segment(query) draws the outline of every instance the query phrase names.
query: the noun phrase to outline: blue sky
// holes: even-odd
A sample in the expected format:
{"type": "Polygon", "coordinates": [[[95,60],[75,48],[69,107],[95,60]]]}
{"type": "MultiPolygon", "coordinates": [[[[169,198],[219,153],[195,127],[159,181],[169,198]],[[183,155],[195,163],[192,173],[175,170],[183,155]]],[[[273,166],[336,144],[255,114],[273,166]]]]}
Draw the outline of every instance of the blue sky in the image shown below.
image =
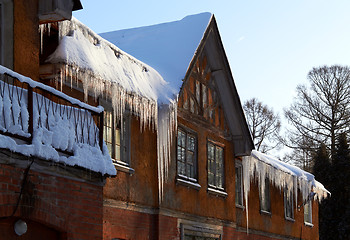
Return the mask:
{"type": "Polygon", "coordinates": [[[162,1],[156,0],[143,1],[139,0],[129,1],[103,0],[81,0],[84,8],[73,15],[97,33],[149,25],[178,20],[188,15],[204,12],[214,13],[216,18],[222,39],[235,81],[242,102],[254,96],[271,107],[282,116],[284,108],[291,104],[296,86],[307,82],[306,78],[308,71],[317,66],[338,64],[345,65],[350,65],[350,1],[346,0],[337,1],[313,0],[296,0],[292,1],[284,0],[250,0],[243,1],[229,0],[225,1],[193,0],[162,1]]]}

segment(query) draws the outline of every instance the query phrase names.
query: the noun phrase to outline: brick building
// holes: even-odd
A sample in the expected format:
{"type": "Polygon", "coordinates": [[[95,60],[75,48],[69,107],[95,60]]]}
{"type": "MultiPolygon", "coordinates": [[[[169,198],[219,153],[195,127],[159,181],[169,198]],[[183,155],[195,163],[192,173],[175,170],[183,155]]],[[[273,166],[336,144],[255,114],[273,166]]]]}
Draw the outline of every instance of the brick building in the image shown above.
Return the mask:
{"type": "Polygon", "coordinates": [[[156,148],[156,136],[147,132],[139,134],[137,124],[131,127],[132,144],[130,157],[127,161],[132,171],[119,171],[117,177],[108,180],[104,190],[104,239],[133,239],[218,239],[318,239],[318,203],[314,200],[323,198],[328,193],[311,175],[295,167],[283,164],[278,160],[255,151],[229,65],[214,16],[209,13],[196,14],[178,21],[150,26],[104,33],[101,36],[153,67],[168,81],[175,79],[181,82],[177,97],[177,127],[170,150],[170,158],[166,175],[163,184],[156,184],[160,177],[155,170],[156,148]],[[117,220],[119,215],[123,216],[123,220],[117,220]]]}
{"type": "Polygon", "coordinates": [[[103,187],[107,176],[114,175],[111,159],[109,165],[113,170],[108,174],[108,160],[98,155],[94,155],[89,159],[97,165],[105,164],[105,168],[100,170],[90,166],[82,161],[78,151],[88,147],[101,153],[96,130],[95,143],[74,138],[88,133],[84,127],[80,133],[75,132],[72,126],[65,126],[61,130],[57,124],[67,122],[73,123],[77,118],[68,116],[63,110],[70,110],[81,116],[88,111],[96,120],[99,116],[98,109],[91,107],[56,90],[39,83],[40,51],[40,35],[38,31],[40,23],[49,23],[53,24],[71,17],[72,11],[81,8],[80,0],[74,1],[5,0],[0,2],[0,22],[1,26],[0,43],[1,66],[0,73],[1,104],[0,117],[0,239],[102,239],[103,227],[102,223],[103,211],[103,187]],[[61,132],[70,128],[73,138],[63,139],[61,132]]]}
{"type": "Polygon", "coordinates": [[[328,192],[310,174],[255,151],[214,16],[208,13],[190,16],[176,22],[98,35],[74,18],[70,19],[72,10],[82,8],[79,1],[60,0],[44,1],[0,0],[1,11],[11,9],[2,15],[1,75],[0,89],[1,100],[0,119],[0,192],[0,227],[6,239],[211,239],[318,239],[318,201],[328,192]],[[18,237],[13,228],[23,227],[23,221],[27,226],[27,232],[18,237]]]}

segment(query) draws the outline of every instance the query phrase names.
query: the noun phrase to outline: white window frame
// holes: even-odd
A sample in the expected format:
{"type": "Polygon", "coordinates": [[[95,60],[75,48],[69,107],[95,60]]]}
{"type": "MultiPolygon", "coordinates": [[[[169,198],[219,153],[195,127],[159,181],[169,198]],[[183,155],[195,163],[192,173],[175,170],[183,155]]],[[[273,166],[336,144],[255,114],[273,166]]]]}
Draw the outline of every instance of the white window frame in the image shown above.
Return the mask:
{"type": "Polygon", "coordinates": [[[237,160],[235,162],[235,201],[236,207],[244,208],[243,188],[243,166],[241,161],[237,160]],[[238,171],[240,174],[240,182],[238,185],[238,186],[240,190],[239,192],[241,193],[239,198],[238,195],[237,187],[238,171]]]}

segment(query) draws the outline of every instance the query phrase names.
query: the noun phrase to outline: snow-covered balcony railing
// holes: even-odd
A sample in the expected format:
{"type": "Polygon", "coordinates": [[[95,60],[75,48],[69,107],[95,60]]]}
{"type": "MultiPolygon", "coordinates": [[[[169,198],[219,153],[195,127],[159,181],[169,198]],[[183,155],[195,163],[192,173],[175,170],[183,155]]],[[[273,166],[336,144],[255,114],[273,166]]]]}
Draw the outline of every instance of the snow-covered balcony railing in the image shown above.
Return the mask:
{"type": "Polygon", "coordinates": [[[68,96],[63,93],[43,84],[34,81],[30,79],[1,66],[0,67],[0,133],[4,135],[16,138],[26,142],[31,145],[33,141],[40,139],[44,145],[46,140],[51,142],[48,144],[60,152],[62,152],[72,156],[74,145],[79,144],[85,144],[102,149],[103,145],[103,107],[93,107],[68,96]]]}

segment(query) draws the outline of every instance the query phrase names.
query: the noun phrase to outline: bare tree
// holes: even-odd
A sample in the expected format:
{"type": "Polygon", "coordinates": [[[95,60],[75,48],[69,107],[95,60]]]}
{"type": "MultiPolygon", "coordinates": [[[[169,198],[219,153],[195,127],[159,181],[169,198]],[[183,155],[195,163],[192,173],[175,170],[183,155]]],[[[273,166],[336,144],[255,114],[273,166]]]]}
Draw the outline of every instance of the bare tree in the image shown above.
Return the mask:
{"type": "Polygon", "coordinates": [[[300,150],[304,152],[315,151],[317,146],[322,143],[326,144],[330,151],[333,157],[337,139],[341,132],[349,133],[350,121],[350,67],[335,65],[330,67],[326,66],[312,69],[308,74],[309,86],[303,85],[299,85],[296,90],[297,94],[289,109],[285,110],[285,116],[292,127],[286,131],[288,135],[284,143],[289,147],[300,150]]]}
{"type": "Polygon", "coordinates": [[[268,108],[268,106],[263,104],[262,102],[255,98],[253,98],[246,101],[243,106],[249,127],[250,127],[251,132],[254,143],[257,150],[265,153],[269,151],[278,147],[280,142],[279,141],[279,133],[281,125],[280,119],[278,115],[273,112],[273,110],[268,108]]]}

